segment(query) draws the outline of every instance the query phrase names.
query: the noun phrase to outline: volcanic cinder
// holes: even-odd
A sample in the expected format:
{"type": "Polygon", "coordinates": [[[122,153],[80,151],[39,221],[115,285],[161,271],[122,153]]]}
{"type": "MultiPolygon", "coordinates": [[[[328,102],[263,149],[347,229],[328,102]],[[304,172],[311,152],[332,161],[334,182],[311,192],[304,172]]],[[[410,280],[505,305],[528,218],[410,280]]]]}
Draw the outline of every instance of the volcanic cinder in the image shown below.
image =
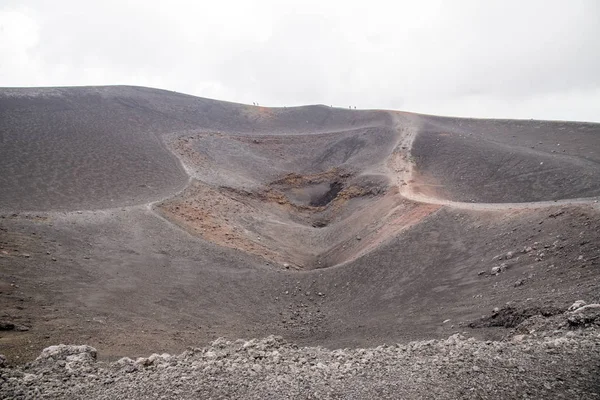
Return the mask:
{"type": "MultiPolygon", "coordinates": [[[[113,86],[107,87],[0,89],[0,329],[0,350],[14,366],[33,360],[44,347],[59,343],[85,343],[96,348],[101,361],[165,352],[174,353],[218,339],[260,338],[275,334],[298,345],[344,348],[371,347],[414,340],[444,339],[458,332],[482,340],[506,340],[521,324],[562,314],[575,300],[600,303],[600,124],[525,120],[492,120],[448,118],[385,110],[352,110],[322,106],[271,108],[230,103],[148,88],[113,86]]],[[[591,355],[590,365],[600,365],[598,351],[591,355]]],[[[594,320],[577,328],[596,329],[594,320]]]]}

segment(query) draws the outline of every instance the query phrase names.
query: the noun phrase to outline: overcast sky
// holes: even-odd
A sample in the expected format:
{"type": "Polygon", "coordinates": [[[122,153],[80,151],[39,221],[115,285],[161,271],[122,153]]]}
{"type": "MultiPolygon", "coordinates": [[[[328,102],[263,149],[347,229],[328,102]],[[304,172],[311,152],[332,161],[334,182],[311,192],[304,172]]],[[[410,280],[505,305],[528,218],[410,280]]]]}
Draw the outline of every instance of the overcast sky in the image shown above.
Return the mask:
{"type": "Polygon", "coordinates": [[[530,118],[600,121],[600,0],[534,1],[414,1],[310,1],[231,1],[227,0],[195,1],[123,1],[72,1],[0,0],[0,86],[44,86],[128,84],[161,88],[217,99],[274,106],[310,104],[324,104],[345,107],[398,109],[432,114],[485,117],[530,118]]]}

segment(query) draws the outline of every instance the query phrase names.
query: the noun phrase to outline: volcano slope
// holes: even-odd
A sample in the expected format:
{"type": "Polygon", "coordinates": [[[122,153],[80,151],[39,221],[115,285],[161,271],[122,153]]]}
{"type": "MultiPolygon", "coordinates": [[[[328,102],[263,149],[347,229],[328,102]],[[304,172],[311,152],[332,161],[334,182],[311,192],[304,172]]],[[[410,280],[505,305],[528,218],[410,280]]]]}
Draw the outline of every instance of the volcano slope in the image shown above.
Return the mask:
{"type": "MultiPolygon", "coordinates": [[[[143,87],[0,89],[0,304],[2,304],[0,351],[10,364],[22,364],[35,358],[44,347],[58,343],[86,343],[97,348],[103,362],[157,352],[179,352],[192,345],[205,345],[219,337],[231,339],[282,336],[287,342],[328,348],[375,346],[412,340],[446,339],[457,332],[478,340],[506,340],[499,345],[521,354],[523,343],[511,348],[515,334],[530,344],[562,339],[565,334],[574,345],[547,358],[536,352],[532,360],[505,361],[517,365],[498,385],[475,387],[471,392],[446,391],[447,396],[501,395],[497,387],[525,380],[532,382],[532,395],[576,393],[583,398],[598,391],[596,376],[600,362],[594,306],[575,318],[567,309],[576,300],[600,303],[600,124],[444,118],[402,112],[346,110],[324,106],[265,108],[211,100],[143,87]],[[552,375],[578,367],[556,387],[552,375]],[[553,366],[536,365],[536,356],[553,366]]],[[[315,392],[320,396],[395,396],[387,391],[405,377],[406,395],[428,394],[398,370],[396,378],[381,377],[381,384],[353,391],[315,392]]],[[[29,386],[21,374],[4,387],[12,395],[29,386]]],[[[205,392],[216,397],[266,392],[205,392]]],[[[494,376],[494,365],[468,371],[494,376]]]]}

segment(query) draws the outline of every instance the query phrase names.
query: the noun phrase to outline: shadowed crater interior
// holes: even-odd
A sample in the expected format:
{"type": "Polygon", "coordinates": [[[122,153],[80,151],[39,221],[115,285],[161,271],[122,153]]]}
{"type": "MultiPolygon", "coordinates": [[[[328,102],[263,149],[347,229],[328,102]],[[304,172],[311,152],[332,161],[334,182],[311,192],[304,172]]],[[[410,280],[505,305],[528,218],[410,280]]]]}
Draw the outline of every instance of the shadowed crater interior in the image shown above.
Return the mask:
{"type": "Polygon", "coordinates": [[[343,188],[343,184],[340,182],[334,182],[329,184],[329,190],[322,195],[315,197],[308,203],[312,206],[320,207],[318,206],[324,206],[330,203],[337,195],[343,188]]]}

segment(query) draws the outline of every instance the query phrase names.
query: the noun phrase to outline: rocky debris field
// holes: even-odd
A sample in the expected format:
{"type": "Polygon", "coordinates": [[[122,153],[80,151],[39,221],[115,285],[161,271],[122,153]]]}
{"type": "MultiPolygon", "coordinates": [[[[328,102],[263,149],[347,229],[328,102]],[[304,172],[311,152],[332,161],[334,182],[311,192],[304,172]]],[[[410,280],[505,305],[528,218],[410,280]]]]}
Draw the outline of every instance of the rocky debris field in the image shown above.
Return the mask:
{"type": "MultiPolygon", "coordinates": [[[[444,399],[473,398],[533,399],[539,398],[594,399],[600,395],[600,305],[578,301],[566,312],[548,317],[537,316],[526,318],[502,341],[484,341],[455,334],[444,340],[417,341],[406,344],[384,345],[368,349],[343,349],[331,350],[320,347],[299,347],[273,335],[262,339],[228,341],[220,338],[205,348],[191,348],[179,355],[157,354],[134,360],[126,357],[112,363],[96,362],[96,349],[86,345],[59,345],[46,348],[35,361],[15,368],[0,368],[0,397],[15,399],[76,399],[83,398],[106,399],[168,399],[229,398],[264,399],[421,398],[444,399]]],[[[504,315],[505,311],[494,310],[494,316],[504,315]]]]}

